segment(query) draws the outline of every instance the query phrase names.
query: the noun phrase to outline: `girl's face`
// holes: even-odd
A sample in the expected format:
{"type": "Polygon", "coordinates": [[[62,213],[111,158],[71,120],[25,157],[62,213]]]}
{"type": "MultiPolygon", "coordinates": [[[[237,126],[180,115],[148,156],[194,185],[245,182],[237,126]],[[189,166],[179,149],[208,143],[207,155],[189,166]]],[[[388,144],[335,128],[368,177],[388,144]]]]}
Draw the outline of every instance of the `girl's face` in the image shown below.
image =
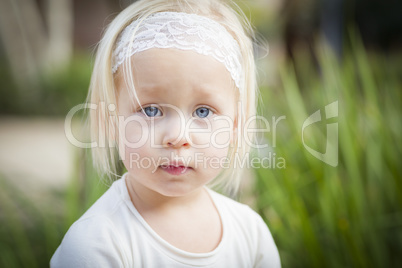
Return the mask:
{"type": "Polygon", "coordinates": [[[224,65],[211,57],[198,54],[192,51],[185,51],[173,49],[151,49],[146,51],[138,53],[131,57],[135,89],[141,106],[136,102],[134,94],[127,92],[121,69],[116,83],[119,93],[118,99],[119,129],[119,152],[131,179],[147,189],[165,196],[183,196],[200,189],[207,183],[216,177],[228,163],[227,158],[229,147],[232,141],[235,126],[236,102],[238,94],[231,77],[224,65]]]}

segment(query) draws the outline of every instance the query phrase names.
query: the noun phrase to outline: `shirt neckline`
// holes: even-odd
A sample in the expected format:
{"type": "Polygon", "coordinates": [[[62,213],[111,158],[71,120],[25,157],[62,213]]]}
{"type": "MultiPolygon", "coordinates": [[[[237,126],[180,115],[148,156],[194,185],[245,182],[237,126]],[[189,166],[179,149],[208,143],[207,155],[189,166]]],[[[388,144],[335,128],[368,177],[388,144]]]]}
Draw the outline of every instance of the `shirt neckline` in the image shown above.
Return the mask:
{"type": "Polygon", "coordinates": [[[185,264],[196,266],[211,265],[217,260],[219,253],[226,244],[227,228],[227,224],[225,216],[221,207],[216,199],[217,197],[212,190],[205,186],[204,187],[217,210],[222,224],[222,235],[221,240],[216,248],[210,252],[202,253],[195,253],[186,251],[178,248],[172,245],[157,234],[149,225],[135,207],[131,201],[126,184],[126,172],[118,182],[124,201],[132,213],[139,222],[151,239],[153,245],[160,250],[167,256],[170,258],[185,264]]]}

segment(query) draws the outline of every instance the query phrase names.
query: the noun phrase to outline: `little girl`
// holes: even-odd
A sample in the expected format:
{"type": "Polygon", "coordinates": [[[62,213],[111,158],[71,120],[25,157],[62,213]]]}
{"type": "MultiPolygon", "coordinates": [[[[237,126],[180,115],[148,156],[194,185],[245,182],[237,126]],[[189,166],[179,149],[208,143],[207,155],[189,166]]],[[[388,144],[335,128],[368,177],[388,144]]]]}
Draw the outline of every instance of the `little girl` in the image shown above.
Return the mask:
{"type": "Polygon", "coordinates": [[[116,175],[117,154],[127,171],[84,215],[71,226],[50,262],[52,267],[281,267],[278,251],[267,227],[260,216],[248,207],[210,190],[211,186],[233,191],[237,190],[240,174],[233,159],[246,156],[250,145],[250,132],[244,131],[246,121],[255,115],[256,84],[250,26],[246,23],[244,27],[234,11],[221,1],[209,0],[140,0],[125,9],[110,24],[99,45],[90,87],[89,98],[91,105],[91,134],[97,146],[93,150],[94,160],[101,172],[111,177],[116,175]]]}

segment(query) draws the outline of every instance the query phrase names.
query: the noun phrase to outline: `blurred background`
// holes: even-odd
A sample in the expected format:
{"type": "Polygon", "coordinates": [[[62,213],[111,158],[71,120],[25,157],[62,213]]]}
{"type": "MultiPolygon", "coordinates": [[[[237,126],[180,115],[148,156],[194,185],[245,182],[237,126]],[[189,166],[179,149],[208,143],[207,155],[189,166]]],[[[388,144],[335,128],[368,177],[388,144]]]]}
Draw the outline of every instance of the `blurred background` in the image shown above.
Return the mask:
{"type": "MultiPolygon", "coordinates": [[[[402,79],[402,2],[395,0],[251,0],[235,1],[255,26],[257,43],[255,47],[261,94],[259,111],[270,122],[284,115],[275,128],[259,138],[271,144],[270,148],[254,153],[271,157],[269,165],[250,170],[250,176],[245,177],[241,192],[236,198],[248,204],[260,213],[269,226],[280,252],[283,267],[395,267],[402,262],[402,147],[401,143],[402,79]],[[331,146],[332,166],[311,155],[311,149],[324,156],[331,146]],[[304,121],[318,110],[322,117],[307,128],[303,128],[304,121]],[[337,139],[327,144],[327,137],[334,135],[327,129],[336,130],[337,139]],[[324,107],[336,103],[337,113],[332,112],[324,107]]],[[[85,102],[93,61],[94,50],[104,28],[122,9],[134,1],[126,0],[0,0],[0,267],[46,267],[67,229],[107,188],[93,170],[89,152],[75,147],[67,140],[64,127],[66,114],[76,105],[85,102]]],[[[73,135],[87,137],[82,114],[73,117],[73,135]]]]}

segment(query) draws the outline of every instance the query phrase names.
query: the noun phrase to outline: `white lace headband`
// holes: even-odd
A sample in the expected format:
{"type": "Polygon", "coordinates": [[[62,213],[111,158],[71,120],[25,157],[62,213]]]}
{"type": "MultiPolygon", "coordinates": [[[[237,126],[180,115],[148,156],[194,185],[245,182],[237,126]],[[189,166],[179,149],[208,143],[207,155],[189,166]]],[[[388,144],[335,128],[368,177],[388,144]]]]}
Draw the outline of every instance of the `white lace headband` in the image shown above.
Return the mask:
{"type": "Polygon", "coordinates": [[[115,73],[120,65],[128,58],[136,53],[153,48],[174,48],[184,50],[191,50],[203,55],[213,56],[217,60],[225,65],[236,85],[240,90],[242,82],[242,77],[241,54],[239,45],[224,27],[217,22],[209,18],[193,14],[174,12],[159,12],[151,15],[142,21],[135,20],[122,31],[116,43],[115,49],[113,53],[113,63],[112,72],[115,73]]]}

